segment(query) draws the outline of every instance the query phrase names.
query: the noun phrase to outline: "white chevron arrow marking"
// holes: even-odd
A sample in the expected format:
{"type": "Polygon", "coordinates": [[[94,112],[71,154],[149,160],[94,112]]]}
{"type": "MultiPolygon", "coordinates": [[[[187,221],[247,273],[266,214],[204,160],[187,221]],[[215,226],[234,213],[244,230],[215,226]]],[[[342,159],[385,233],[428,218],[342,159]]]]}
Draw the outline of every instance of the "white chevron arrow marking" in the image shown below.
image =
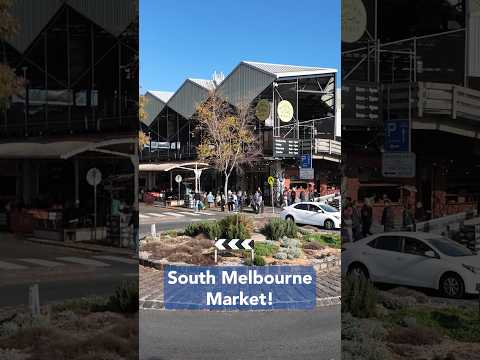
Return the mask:
{"type": "Polygon", "coordinates": [[[226,239],[218,239],[215,243],[215,247],[220,250],[225,250],[225,246],[224,248],[223,243],[225,240],[226,239]]]}
{"type": "Polygon", "coordinates": [[[228,244],[228,245],[232,250],[236,250],[240,249],[236,246],[236,242],[237,243],[239,239],[232,239],[228,244]]]}
{"type": "Polygon", "coordinates": [[[252,246],[251,248],[250,244],[252,240],[250,239],[246,239],[241,243],[241,247],[246,250],[252,250],[252,246]]]}

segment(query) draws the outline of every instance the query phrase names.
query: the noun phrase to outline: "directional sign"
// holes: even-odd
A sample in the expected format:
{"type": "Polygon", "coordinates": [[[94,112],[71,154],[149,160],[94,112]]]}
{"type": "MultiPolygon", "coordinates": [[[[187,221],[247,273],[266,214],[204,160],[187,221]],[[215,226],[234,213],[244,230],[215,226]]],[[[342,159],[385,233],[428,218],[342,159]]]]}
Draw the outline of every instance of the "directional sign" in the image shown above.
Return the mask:
{"type": "Polygon", "coordinates": [[[297,139],[274,138],[273,143],[273,155],[276,157],[295,157],[299,156],[300,150],[300,141],[301,140],[297,139]]]}
{"type": "Polygon", "coordinates": [[[218,239],[215,243],[215,247],[219,250],[253,250],[254,248],[254,241],[251,239],[239,240],[241,239],[230,239],[232,240],[224,239],[218,239]]]}
{"type": "Polygon", "coordinates": [[[99,185],[102,179],[102,175],[100,170],[96,168],[91,168],[87,173],[86,178],[87,182],[92,186],[96,186],[99,185]]]}
{"type": "Polygon", "coordinates": [[[384,126],[385,132],[385,140],[384,144],[385,152],[409,152],[409,138],[410,134],[409,129],[409,119],[391,119],[389,120],[385,120],[384,126]]]}
{"type": "Polygon", "coordinates": [[[301,155],[301,163],[300,161],[301,168],[311,168],[312,163],[311,161],[312,159],[310,154],[305,154],[301,155]]]}

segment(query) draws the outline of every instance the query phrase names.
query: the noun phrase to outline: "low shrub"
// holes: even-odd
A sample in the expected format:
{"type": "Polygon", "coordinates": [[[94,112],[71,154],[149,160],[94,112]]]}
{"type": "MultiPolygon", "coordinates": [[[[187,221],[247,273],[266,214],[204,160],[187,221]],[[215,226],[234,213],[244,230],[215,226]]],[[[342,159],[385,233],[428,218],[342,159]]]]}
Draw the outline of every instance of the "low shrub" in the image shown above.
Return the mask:
{"type": "Polygon", "coordinates": [[[252,232],[253,232],[254,228],[253,221],[249,218],[244,215],[238,214],[233,214],[235,215],[230,215],[222,219],[218,222],[221,230],[222,232],[222,236],[226,236],[226,232],[233,224],[236,228],[237,225],[243,225],[243,227],[248,234],[249,237],[252,232]]]}
{"type": "Polygon", "coordinates": [[[325,234],[313,233],[309,233],[302,236],[304,241],[318,243],[319,245],[331,247],[336,248],[340,248],[341,246],[341,240],[339,235],[335,234],[325,234]]]}
{"type": "Polygon", "coordinates": [[[298,258],[302,256],[302,252],[300,248],[293,247],[291,248],[287,248],[286,250],[287,258],[289,259],[293,259],[298,258]]]}
{"type": "Polygon", "coordinates": [[[389,292],[381,291],[378,294],[378,302],[383,305],[386,309],[391,310],[399,310],[414,307],[416,304],[416,299],[412,296],[400,296],[389,292]]]}
{"type": "Polygon", "coordinates": [[[311,241],[308,242],[303,245],[304,250],[305,249],[316,250],[321,250],[325,248],[324,246],[317,242],[311,241]]]}
{"type": "Polygon", "coordinates": [[[137,312],[139,307],[139,293],[138,282],[134,281],[126,281],[116,288],[114,295],[110,296],[107,305],[108,310],[115,312],[132,314],[137,312]]]}
{"type": "Polygon", "coordinates": [[[255,254],[257,254],[261,256],[271,256],[277,252],[280,246],[276,245],[267,243],[263,243],[257,242],[254,247],[255,251],[255,254]]]}
{"type": "Polygon", "coordinates": [[[298,231],[298,227],[294,222],[277,218],[274,218],[267,222],[262,230],[263,234],[269,239],[278,241],[285,236],[293,238],[297,235],[298,231]]]}
{"type": "Polygon", "coordinates": [[[398,344],[404,344],[420,346],[423,345],[431,345],[438,344],[442,341],[442,337],[440,333],[433,328],[429,328],[422,326],[417,326],[415,327],[395,327],[387,334],[386,339],[387,342],[398,344]]]}
{"type": "Polygon", "coordinates": [[[298,240],[285,237],[281,239],[281,246],[287,248],[299,248],[301,244],[302,243],[298,240]]]}
{"type": "Polygon", "coordinates": [[[241,223],[237,223],[239,224],[228,224],[228,227],[224,229],[222,236],[223,237],[227,239],[237,239],[244,240],[250,237],[250,234],[245,225],[241,223]]]}
{"type": "Polygon", "coordinates": [[[218,222],[214,221],[205,221],[196,223],[188,224],[185,230],[185,235],[192,237],[199,236],[197,235],[203,234],[207,236],[208,238],[213,240],[216,238],[220,238],[222,234],[221,228],[218,222]]]}
{"type": "Polygon", "coordinates": [[[250,266],[254,265],[255,266],[265,266],[266,264],[265,259],[261,256],[256,254],[254,257],[253,262],[252,262],[251,258],[246,258],[244,262],[245,265],[250,266]]]}
{"type": "Polygon", "coordinates": [[[347,275],[342,285],[342,312],[350,312],[353,316],[361,318],[368,318],[376,315],[376,298],[377,296],[376,291],[371,281],[362,276],[347,275]]]}
{"type": "Polygon", "coordinates": [[[279,260],[283,260],[287,259],[287,253],[284,251],[280,251],[278,252],[273,256],[274,258],[279,260]]]}

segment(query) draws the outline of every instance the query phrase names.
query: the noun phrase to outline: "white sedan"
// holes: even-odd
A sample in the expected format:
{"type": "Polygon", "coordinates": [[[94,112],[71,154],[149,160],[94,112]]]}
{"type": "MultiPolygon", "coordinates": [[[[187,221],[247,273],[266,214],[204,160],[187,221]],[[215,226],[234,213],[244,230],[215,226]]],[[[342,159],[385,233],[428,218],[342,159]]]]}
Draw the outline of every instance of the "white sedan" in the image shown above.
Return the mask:
{"type": "Polygon", "coordinates": [[[339,210],[329,205],[315,202],[299,202],[283,208],[283,211],[279,214],[282,219],[294,221],[295,223],[309,225],[321,226],[329,230],[341,227],[341,219],[339,210]]]}
{"type": "Polygon", "coordinates": [[[477,284],[480,284],[480,256],[454,241],[436,234],[417,232],[390,232],[372,235],[356,242],[342,245],[342,273],[362,275],[376,282],[440,290],[445,296],[453,298],[461,298],[466,294],[478,294],[477,284]]]}

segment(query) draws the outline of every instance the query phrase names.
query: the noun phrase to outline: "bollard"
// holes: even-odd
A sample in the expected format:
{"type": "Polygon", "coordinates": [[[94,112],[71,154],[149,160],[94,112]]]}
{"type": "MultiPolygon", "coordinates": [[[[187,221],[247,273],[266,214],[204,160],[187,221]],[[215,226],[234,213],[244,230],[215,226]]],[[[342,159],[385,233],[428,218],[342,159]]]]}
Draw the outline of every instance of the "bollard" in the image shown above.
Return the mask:
{"type": "Polygon", "coordinates": [[[35,284],[29,287],[29,304],[30,310],[32,317],[36,317],[40,315],[40,311],[39,292],[39,288],[38,284],[35,284]]]}
{"type": "Polygon", "coordinates": [[[151,224],[151,236],[154,237],[156,236],[156,226],[155,224],[151,224]]]}

